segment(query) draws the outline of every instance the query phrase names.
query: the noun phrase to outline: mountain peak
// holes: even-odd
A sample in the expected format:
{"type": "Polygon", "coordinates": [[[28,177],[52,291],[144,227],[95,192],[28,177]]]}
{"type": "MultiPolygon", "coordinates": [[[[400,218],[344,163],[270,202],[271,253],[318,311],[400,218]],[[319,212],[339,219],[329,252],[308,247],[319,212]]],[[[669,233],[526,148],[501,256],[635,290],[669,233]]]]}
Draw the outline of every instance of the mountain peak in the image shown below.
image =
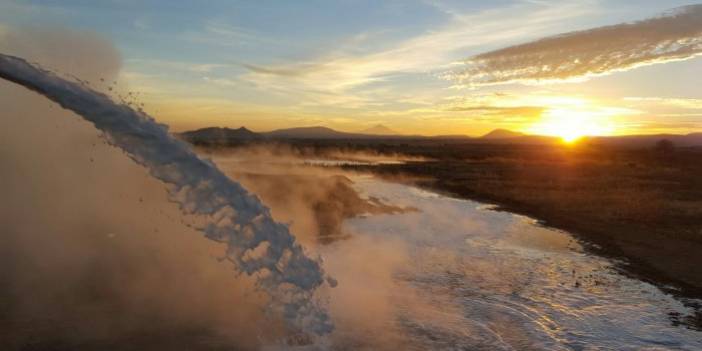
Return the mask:
{"type": "Polygon", "coordinates": [[[378,124],[374,126],[363,130],[358,133],[360,133],[364,134],[385,135],[391,135],[398,134],[397,132],[391,129],[386,126],[381,124],[378,124]]]}
{"type": "Polygon", "coordinates": [[[482,136],[481,138],[490,139],[513,138],[520,137],[526,135],[524,133],[511,131],[506,129],[498,128],[482,136]]]}

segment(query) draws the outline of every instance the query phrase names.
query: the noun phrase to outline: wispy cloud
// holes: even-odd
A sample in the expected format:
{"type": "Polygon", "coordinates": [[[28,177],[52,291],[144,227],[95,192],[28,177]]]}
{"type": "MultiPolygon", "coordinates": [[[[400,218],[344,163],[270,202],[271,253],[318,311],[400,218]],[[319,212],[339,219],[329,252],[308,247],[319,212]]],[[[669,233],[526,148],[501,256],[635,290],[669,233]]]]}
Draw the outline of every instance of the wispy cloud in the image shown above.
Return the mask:
{"type": "Polygon", "coordinates": [[[348,47],[348,43],[342,43],[339,49],[305,62],[286,63],[275,65],[244,65],[250,72],[241,78],[254,84],[262,90],[283,89],[294,95],[301,90],[331,92],[337,94],[352,94],[354,89],[374,83],[381,83],[403,74],[427,74],[428,78],[448,68],[459,57],[484,45],[493,45],[503,42],[513,42],[518,39],[546,33],[562,26],[564,19],[577,17],[594,12],[596,7],[592,1],[579,2],[563,2],[556,5],[548,5],[529,3],[521,3],[507,7],[492,9],[470,14],[452,13],[448,24],[444,26],[375,52],[360,54],[348,47]],[[514,18],[513,22],[504,18],[514,18]]]}
{"type": "Polygon", "coordinates": [[[251,64],[243,64],[242,66],[255,73],[266,75],[288,77],[301,77],[310,73],[312,73],[320,69],[321,64],[303,64],[291,65],[279,67],[268,67],[251,64]]]}
{"type": "Polygon", "coordinates": [[[458,106],[447,109],[447,111],[460,112],[472,112],[490,115],[512,115],[535,116],[540,115],[547,108],[540,106],[526,106],[504,107],[485,105],[487,106],[470,106],[462,107],[458,106]]]}
{"type": "Polygon", "coordinates": [[[219,63],[194,63],[172,60],[150,59],[137,59],[135,58],[126,60],[126,63],[131,66],[153,69],[155,68],[198,73],[208,73],[221,68],[231,67],[234,65],[219,63]]]}
{"type": "Polygon", "coordinates": [[[670,107],[675,107],[685,109],[691,109],[693,110],[702,109],[702,99],[682,98],[649,97],[627,97],[623,100],[630,102],[643,103],[656,105],[670,107]]]}
{"type": "Polygon", "coordinates": [[[455,112],[459,112],[465,115],[470,115],[474,118],[481,117],[489,119],[500,118],[527,120],[532,120],[542,114],[548,107],[543,99],[532,98],[531,100],[525,98],[525,96],[518,97],[514,95],[505,93],[493,93],[491,94],[477,94],[466,96],[461,96],[447,97],[433,108],[438,111],[455,112]]]}
{"type": "Polygon", "coordinates": [[[656,17],[636,22],[595,28],[588,30],[568,33],[473,56],[465,62],[467,68],[450,76],[465,84],[473,86],[512,83],[538,83],[584,79],[588,77],[626,70],[645,65],[688,59],[702,54],[702,5],[693,5],[676,9],[656,17]]]}
{"type": "Polygon", "coordinates": [[[257,31],[230,25],[222,21],[216,20],[207,20],[199,30],[186,30],[179,37],[187,42],[210,45],[221,48],[228,48],[257,47],[263,47],[272,45],[289,47],[295,44],[290,42],[263,35],[257,31]]]}

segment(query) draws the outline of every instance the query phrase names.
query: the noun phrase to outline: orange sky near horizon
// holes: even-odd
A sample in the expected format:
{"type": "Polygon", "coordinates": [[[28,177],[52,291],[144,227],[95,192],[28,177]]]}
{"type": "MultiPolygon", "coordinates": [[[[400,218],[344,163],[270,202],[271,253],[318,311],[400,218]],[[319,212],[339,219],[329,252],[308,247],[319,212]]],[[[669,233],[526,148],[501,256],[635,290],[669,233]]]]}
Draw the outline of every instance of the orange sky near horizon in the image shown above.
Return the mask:
{"type": "Polygon", "coordinates": [[[52,49],[61,34],[69,37],[68,43],[88,54],[90,50],[79,47],[81,38],[94,38],[113,48],[121,64],[116,87],[121,94],[136,93],[146,112],[176,132],[212,126],[237,128],[243,126],[256,131],[320,125],[347,132],[356,132],[381,124],[402,134],[479,136],[497,128],[574,139],[582,135],[681,134],[702,131],[702,94],[698,82],[702,72],[702,5],[689,0],[653,1],[604,0],[543,2],[511,0],[496,2],[444,0],[325,2],[315,4],[284,2],[259,4],[219,0],[197,5],[185,1],[177,6],[134,3],[129,11],[111,2],[86,5],[80,1],[69,0],[57,3],[11,1],[0,4],[0,52],[9,54],[52,49]],[[28,28],[26,23],[43,23],[46,27],[28,28]],[[347,14],[329,17],[330,12],[347,14]]]}

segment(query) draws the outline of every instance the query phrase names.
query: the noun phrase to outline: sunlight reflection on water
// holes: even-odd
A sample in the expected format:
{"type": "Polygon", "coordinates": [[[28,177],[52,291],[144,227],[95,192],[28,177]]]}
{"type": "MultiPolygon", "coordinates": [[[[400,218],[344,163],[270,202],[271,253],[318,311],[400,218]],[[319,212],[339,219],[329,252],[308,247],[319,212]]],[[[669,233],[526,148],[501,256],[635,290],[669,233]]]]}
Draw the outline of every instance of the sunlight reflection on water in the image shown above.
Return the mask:
{"type": "Polygon", "coordinates": [[[333,337],[337,349],[380,349],[453,350],[458,349],[481,350],[643,350],[694,350],[702,348],[702,335],[694,331],[671,325],[668,314],[689,312],[681,303],[648,284],[619,275],[608,260],[587,254],[570,234],[540,226],[530,218],[497,211],[475,202],[450,198],[408,186],[384,182],[368,177],[356,177],[356,187],[366,195],[385,199],[395,205],[419,208],[418,212],[370,216],[346,221],[346,228],[353,238],[321,248],[327,269],[340,280],[340,287],[331,293],[332,310],[339,328],[333,337]],[[351,313],[349,305],[357,304],[358,314],[351,313]]]}

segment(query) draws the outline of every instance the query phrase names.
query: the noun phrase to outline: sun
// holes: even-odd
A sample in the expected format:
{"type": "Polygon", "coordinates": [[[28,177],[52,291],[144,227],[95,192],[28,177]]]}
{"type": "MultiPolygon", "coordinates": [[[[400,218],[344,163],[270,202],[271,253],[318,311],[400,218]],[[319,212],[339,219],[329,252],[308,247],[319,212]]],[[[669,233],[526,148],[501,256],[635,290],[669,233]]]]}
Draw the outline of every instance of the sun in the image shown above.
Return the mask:
{"type": "Polygon", "coordinates": [[[563,142],[568,143],[568,144],[573,143],[583,137],[585,135],[581,135],[578,133],[566,133],[560,136],[563,142]]]}
{"type": "Polygon", "coordinates": [[[598,136],[611,134],[613,130],[611,122],[608,114],[604,114],[600,111],[578,107],[559,107],[555,108],[551,108],[544,112],[540,121],[530,127],[528,131],[534,134],[560,137],[563,142],[568,143],[573,143],[586,136],[598,136]]]}

